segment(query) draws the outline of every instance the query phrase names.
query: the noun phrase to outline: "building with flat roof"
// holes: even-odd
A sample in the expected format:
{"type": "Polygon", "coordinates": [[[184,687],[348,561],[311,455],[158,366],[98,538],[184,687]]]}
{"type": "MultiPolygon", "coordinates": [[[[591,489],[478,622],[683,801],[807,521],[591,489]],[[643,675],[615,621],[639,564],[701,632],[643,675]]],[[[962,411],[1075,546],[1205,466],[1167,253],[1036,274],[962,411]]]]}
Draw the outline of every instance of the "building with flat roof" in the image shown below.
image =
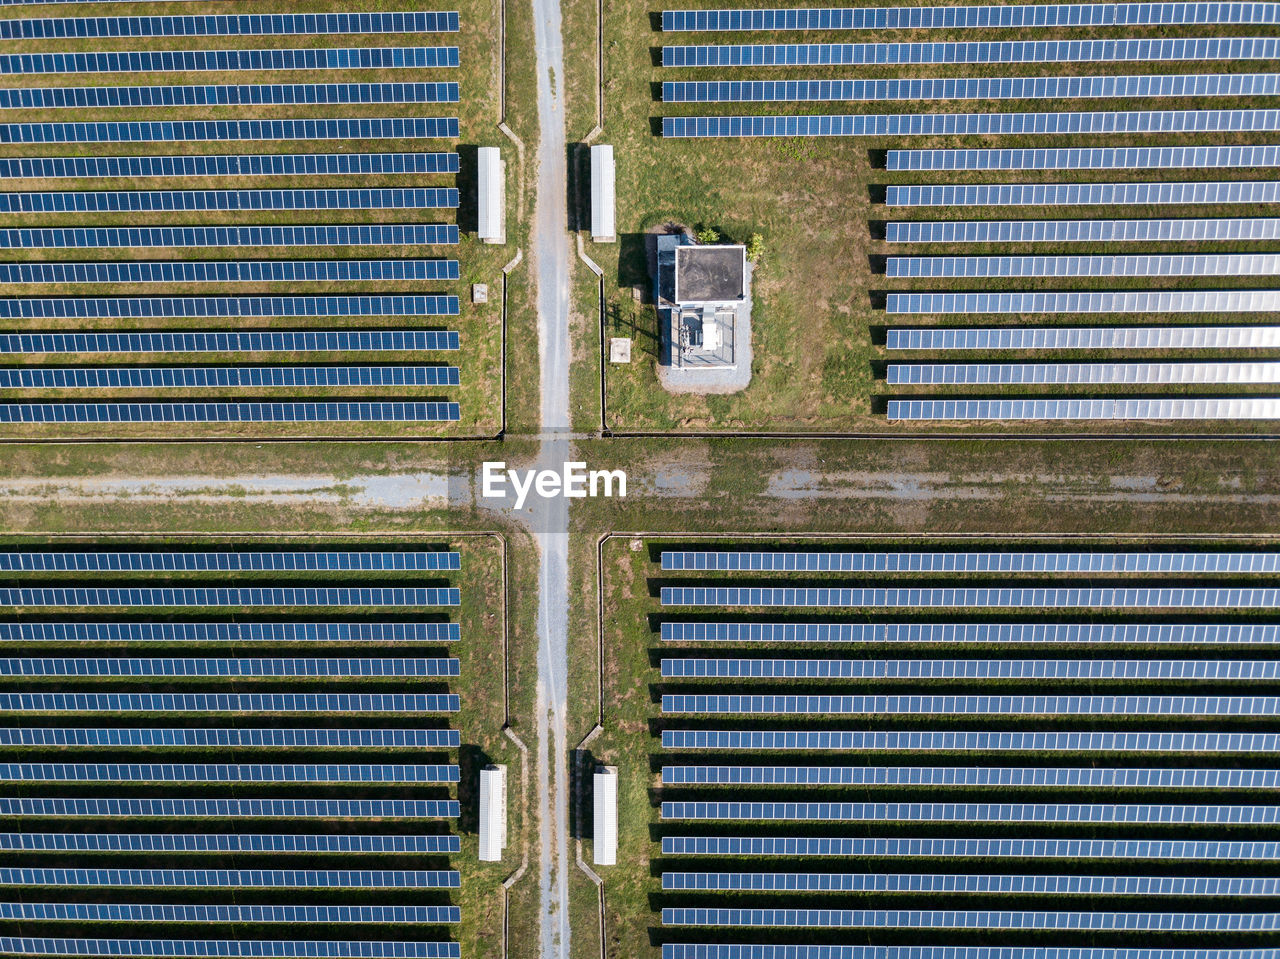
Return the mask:
{"type": "MultiPolygon", "coordinates": [[[[745,246],[740,244],[699,245],[684,233],[657,236],[657,304],[663,341],[662,363],[674,372],[721,373],[737,369],[740,359],[739,341],[749,338],[750,302],[750,273],[745,246]]],[[[713,377],[704,384],[714,390],[717,378],[713,377]]]]}
{"type": "Polygon", "coordinates": [[[477,151],[477,236],[483,242],[489,244],[505,244],[505,172],[498,147],[479,147],[477,151]]]}
{"type": "Polygon", "coordinates": [[[480,771],[479,846],[479,860],[487,862],[500,862],[507,842],[507,801],[506,796],[507,766],[491,764],[480,771]]]}
{"type": "Polygon", "coordinates": [[[590,146],[591,200],[591,235],[594,242],[614,242],[616,238],[615,215],[615,166],[613,146],[604,144],[590,146]]]}
{"type": "Polygon", "coordinates": [[[612,766],[599,766],[593,775],[593,804],[594,808],[592,842],[594,864],[599,865],[615,865],[617,857],[617,834],[618,818],[617,795],[617,768],[612,766]]]}

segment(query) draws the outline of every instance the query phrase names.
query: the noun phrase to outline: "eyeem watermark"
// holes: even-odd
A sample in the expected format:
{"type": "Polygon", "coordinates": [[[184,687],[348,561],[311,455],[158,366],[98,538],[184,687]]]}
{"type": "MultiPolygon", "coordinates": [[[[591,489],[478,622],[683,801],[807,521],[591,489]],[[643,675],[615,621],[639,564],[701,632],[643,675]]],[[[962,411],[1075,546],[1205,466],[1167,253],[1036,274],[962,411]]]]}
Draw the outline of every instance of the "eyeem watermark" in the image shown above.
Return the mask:
{"type": "Polygon", "coordinates": [[[543,498],[573,498],[627,496],[627,476],[624,470],[588,470],[585,462],[572,461],[564,463],[561,470],[526,470],[508,469],[505,462],[486,461],[482,465],[482,497],[488,499],[507,499],[509,487],[515,494],[514,509],[522,509],[531,490],[543,498]]]}

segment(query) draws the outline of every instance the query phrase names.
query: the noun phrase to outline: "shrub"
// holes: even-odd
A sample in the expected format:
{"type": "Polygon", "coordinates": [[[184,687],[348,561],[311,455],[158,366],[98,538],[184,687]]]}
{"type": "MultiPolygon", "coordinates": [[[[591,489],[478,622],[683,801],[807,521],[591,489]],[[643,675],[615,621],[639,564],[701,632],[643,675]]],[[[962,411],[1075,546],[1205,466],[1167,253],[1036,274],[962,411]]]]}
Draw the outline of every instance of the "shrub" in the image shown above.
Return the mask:
{"type": "Polygon", "coordinates": [[[718,232],[712,228],[705,228],[697,231],[695,237],[699,244],[709,245],[713,245],[719,242],[720,236],[718,232]]]}
{"type": "Polygon", "coordinates": [[[760,259],[764,254],[764,241],[763,236],[759,233],[753,233],[750,237],[746,245],[746,253],[747,259],[754,262],[760,259]]]}

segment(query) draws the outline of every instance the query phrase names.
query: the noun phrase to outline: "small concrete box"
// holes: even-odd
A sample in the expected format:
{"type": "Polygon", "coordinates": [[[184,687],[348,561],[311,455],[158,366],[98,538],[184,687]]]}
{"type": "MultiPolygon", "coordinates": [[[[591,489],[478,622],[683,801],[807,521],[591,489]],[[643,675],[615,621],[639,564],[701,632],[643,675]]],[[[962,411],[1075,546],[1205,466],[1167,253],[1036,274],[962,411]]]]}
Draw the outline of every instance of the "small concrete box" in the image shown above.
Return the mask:
{"type": "Polygon", "coordinates": [[[593,801],[594,807],[593,830],[593,854],[595,865],[615,865],[617,854],[617,829],[618,819],[617,796],[617,768],[612,766],[601,766],[596,769],[593,779],[593,801]]]}
{"type": "Polygon", "coordinates": [[[505,177],[499,147],[479,147],[477,151],[477,236],[483,242],[489,244],[505,244],[505,177]]]}
{"type": "Polygon", "coordinates": [[[507,800],[506,796],[507,766],[491,764],[480,771],[479,860],[487,862],[501,861],[507,840],[507,800]]]}
{"type": "Polygon", "coordinates": [[[604,144],[590,146],[591,187],[591,229],[593,242],[616,242],[615,213],[615,166],[613,146],[604,144]]]}

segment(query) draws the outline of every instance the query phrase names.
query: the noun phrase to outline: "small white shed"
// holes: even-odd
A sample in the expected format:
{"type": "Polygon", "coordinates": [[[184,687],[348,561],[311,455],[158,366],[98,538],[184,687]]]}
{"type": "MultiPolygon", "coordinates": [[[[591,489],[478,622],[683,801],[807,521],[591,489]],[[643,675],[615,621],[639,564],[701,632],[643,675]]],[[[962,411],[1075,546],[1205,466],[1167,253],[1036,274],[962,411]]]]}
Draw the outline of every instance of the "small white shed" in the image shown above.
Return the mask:
{"type": "Polygon", "coordinates": [[[492,244],[505,244],[505,177],[499,147],[479,147],[477,151],[477,235],[482,242],[492,244]]]}
{"type": "Polygon", "coordinates": [[[615,865],[617,854],[617,831],[618,819],[617,796],[617,768],[612,766],[601,766],[596,769],[593,779],[593,798],[594,808],[593,831],[593,854],[595,865],[615,865]]]}
{"type": "Polygon", "coordinates": [[[613,146],[601,144],[590,146],[591,188],[591,229],[592,239],[597,242],[614,242],[616,238],[615,215],[615,166],[613,146]]]}
{"type": "Polygon", "coordinates": [[[491,764],[480,771],[479,860],[487,862],[501,861],[507,840],[507,766],[491,764]]]}

